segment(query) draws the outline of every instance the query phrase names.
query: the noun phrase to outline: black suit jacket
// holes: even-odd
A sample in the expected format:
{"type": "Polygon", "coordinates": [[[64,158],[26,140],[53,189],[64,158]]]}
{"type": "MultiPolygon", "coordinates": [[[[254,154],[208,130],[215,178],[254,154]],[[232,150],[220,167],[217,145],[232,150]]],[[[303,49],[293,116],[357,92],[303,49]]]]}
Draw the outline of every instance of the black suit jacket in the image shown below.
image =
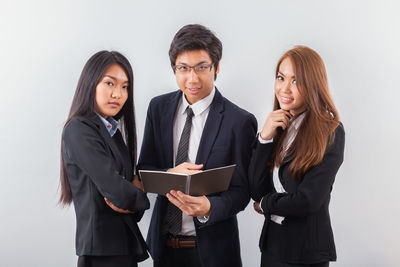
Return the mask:
{"type": "Polygon", "coordinates": [[[254,150],[249,169],[249,175],[251,195],[256,202],[262,200],[261,206],[264,212],[265,220],[259,244],[261,251],[265,251],[268,237],[266,233],[271,214],[285,216],[282,226],[280,260],[285,262],[303,264],[309,264],[336,260],[336,254],[329,212],[330,195],[336,174],[343,160],[345,137],[343,126],[339,125],[336,130],[334,143],[326,151],[322,161],[317,165],[309,169],[301,180],[292,178],[289,171],[290,160],[285,159],[279,169],[279,179],[287,193],[277,193],[274,189],[271,172],[267,163],[270,159],[274,143],[264,144],[257,143],[254,150]]]}
{"type": "Polygon", "coordinates": [[[63,154],[64,164],[71,188],[77,222],[76,239],[76,252],[78,256],[87,255],[99,256],[114,255],[136,255],[138,262],[148,257],[146,250],[146,245],[137,225],[145,210],[149,208],[149,201],[146,195],[132,184],[133,172],[131,159],[119,130],[112,138],[97,114],[93,114],[88,117],[74,117],[65,126],[62,137],[63,154]],[[122,209],[126,209],[136,212],[131,215],[118,213],[111,209],[104,201],[104,197],[110,200],[113,204],[122,209]]]}
{"type": "MultiPolygon", "coordinates": [[[[204,164],[204,170],[236,163],[237,165],[228,190],[218,194],[207,196],[211,203],[211,209],[209,220],[203,224],[194,217],[194,222],[196,231],[197,247],[203,266],[211,267],[216,266],[241,266],[239,239],[236,214],[247,206],[249,199],[248,181],[247,174],[248,166],[251,155],[251,148],[256,136],[257,123],[253,115],[231,103],[216,90],[202,135],[196,159],[196,164],[204,164]]],[[[138,169],[165,170],[173,167],[173,122],[178,103],[182,95],[181,90],[155,97],[149,105],[142,147],[138,165],[138,169]]],[[[164,196],[158,195],[153,212],[147,239],[152,257],[157,260],[161,257],[165,244],[166,236],[161,232],[167,209],[168,199],[164,196]]]]}

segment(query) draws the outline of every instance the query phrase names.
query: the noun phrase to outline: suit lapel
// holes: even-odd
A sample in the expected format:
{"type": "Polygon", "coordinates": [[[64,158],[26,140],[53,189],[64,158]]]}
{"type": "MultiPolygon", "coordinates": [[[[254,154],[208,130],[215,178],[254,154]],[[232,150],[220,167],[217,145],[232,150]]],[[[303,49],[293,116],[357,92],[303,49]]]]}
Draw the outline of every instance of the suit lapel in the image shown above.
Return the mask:
{"type": "MultiPolygon", "coordinates": [[[[278,175],[278,177],[282,185],[285,189],[286,191],[290,190],[289,187],[289,183],[295,181],[291,176],[288,171],[289,166],[292,161],[292,157],[288,156],[285,156],[279,168],[278,175]],[[288,180],[284,178],[288,175],[290,175],[291,179],[288,180]],[[284,174],[284,170],[287,172],[285,176],[284,174]]],[[[297,182],[297,179],[296,180],[297,182]]]]}
{"type": "Polygon", "coordinates": [[[125,174],[124,175],[127,180],[132,181],[133,179],[133,168],[132,164],[133,164],[131,157],[128,150],[121,133],[118,129],[112,138],[113,142],[116,146],[117,146],[119,155],[122,160],[124,170],[125,174]]]}
{"type": "MultiPolygon", "coordinates": [[[[121,153],[116,144],[107,130],[102,121],[98,117],[96,113],[92,118],[94,122],[98,125],[100,132],[101,135],[105,141],[108,145],[114,157],[114,160],[121,163],[124,169],[124,173],[119,174],[129,179],[132,176],[127,174],[129,173],[130,175],[131,171],[131,170],[126,169],[130,167],[126,166],[123,156],[122,157],[121,153]]],[[[115,167],[120,167],[118,166],[117,166],[115,167]]]]}
{"type": "Polygon", "coordinates": [[[220,127],[223,117],[223,112],[224,108],[223,103],[223,97],[216,88],[215,95],[210,107],[210,109],[200,142],[196,159],[196,164],[204,164],[206,167],[207,160],[219,131],[220,127]]]}
{"type": "Polygon", "coordinates": [[[180,90],[175,93],[171,97],[165,104],[162,110],[162,114],[160,114],[161,122],[160,121],[161,126],[162,134],[161,132],[162,144],[165,146],[163,150],[165,154],[164,155],[164,159],[166,159],[166,166],[173,166],[173,132],[174,120],[177,107],[179,101],[182,96],[182,92],[180,90]]]}

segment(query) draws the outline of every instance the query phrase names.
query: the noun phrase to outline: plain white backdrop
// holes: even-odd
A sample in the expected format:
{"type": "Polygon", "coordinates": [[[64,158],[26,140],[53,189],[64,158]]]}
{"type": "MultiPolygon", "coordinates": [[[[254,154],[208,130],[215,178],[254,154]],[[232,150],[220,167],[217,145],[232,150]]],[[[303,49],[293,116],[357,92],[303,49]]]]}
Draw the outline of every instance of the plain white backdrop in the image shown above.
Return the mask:
{"type": "MultiPolygon", "coordinates": [[[[133,65],[139,148],[142,140],[147,105],[152,97],[177,89],[168,56],[169,45],[176,31],[185,24],[200,23],[212,29],[222,41],[224,48],[220,71],[216,84],[224,96],[257,116],[260,129],[268,112],[272,109],[275,64],[282,53],[298,44],[310,46],[322,56],[326,64],[331,92],[346,130],[345,160],[336,178],[330,209],[339,260],[331,266],[399,266],[400,262],[400,221],[399,128],[400,26],[400,4],[395,0],[367,1],[363,0],[345,1],[300,0],[252,1],[188,1],[139,1],[62,0],[58,1],[1,1],[0,5],[0,115],[0,266],[9,267],[23,266],[58,267],[76,266],[74,241],[75,229],[75,215],[72,207],[64,210],[57,205],[58,196],[60,136],[83,65],[92,54],[103,49],[120,51],[127,56],[133,65]]],[[[245,211],[239,214],[242,259],[245,267],[259,266],[260,253],[257,245],[263,219],[252,210],[252,201],[245,211]]],[[[146,236],[155,195],[150,195],[152,205],[140,223],[141,230],[146,236]]],[[[147,260],[138,266],[152,266],[152,260],[147,260]]]]}

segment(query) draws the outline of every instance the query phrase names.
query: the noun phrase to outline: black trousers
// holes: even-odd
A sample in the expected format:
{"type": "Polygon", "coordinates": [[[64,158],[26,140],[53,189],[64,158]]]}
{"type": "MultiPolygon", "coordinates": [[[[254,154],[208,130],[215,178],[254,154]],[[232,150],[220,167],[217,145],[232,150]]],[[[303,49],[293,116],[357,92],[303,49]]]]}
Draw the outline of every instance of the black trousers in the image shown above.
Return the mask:
{"type": "Polygon", "coordinates": [[[159,261],[154,261],[154,267],[203,267],[197,250],[196,248],[177,248],[165,247],[162,255],[159,261]]]}
{"type": "Polygon", "coordinates": [[[314,264],[293,264],[281,262],[277,260],[271,255],[265,252],[263,252],[261,256],[261,267],[329,267],[329,262],[326,262],[314,264]]]}
{"type": "Polygon", "coordinates": [[[267,238],[267,251],[262,251],[261,260],[261,267],[329,267],[329,262],[325,262],[314,264],[296,264],[286,263],[279,260],[277,255],[280,255],[281,250],[281,246],[280,242],[282,234],[282,230],[281,225],[277,224],[271,220],[268,227],[267,238]]]}
{"type": "Polygon", "coordinates": [[[79,256],[78,258],[77,267],[136,267],[138,266],[135,257],[131,255],[128,255],[124,256],[79,256]]]}

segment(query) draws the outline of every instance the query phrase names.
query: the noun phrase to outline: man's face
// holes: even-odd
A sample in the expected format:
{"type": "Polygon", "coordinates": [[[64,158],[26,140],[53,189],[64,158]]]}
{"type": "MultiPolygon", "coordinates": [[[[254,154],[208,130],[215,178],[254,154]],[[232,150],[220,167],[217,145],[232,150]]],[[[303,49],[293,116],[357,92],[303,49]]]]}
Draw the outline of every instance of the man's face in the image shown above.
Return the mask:
{"type": "Polygon", "coordinates": [[[184,51],[177,56],[175,64],[176,68],[175,74],[177,83],[179,87],[185,95],[187,101],[191,104],[193,104],[209,95],[213,89],[215,73],[219,73],[219,69],[216,70],[210,57],[208,52],[204,50],[194,50],[192,51],[184,51]]]}

